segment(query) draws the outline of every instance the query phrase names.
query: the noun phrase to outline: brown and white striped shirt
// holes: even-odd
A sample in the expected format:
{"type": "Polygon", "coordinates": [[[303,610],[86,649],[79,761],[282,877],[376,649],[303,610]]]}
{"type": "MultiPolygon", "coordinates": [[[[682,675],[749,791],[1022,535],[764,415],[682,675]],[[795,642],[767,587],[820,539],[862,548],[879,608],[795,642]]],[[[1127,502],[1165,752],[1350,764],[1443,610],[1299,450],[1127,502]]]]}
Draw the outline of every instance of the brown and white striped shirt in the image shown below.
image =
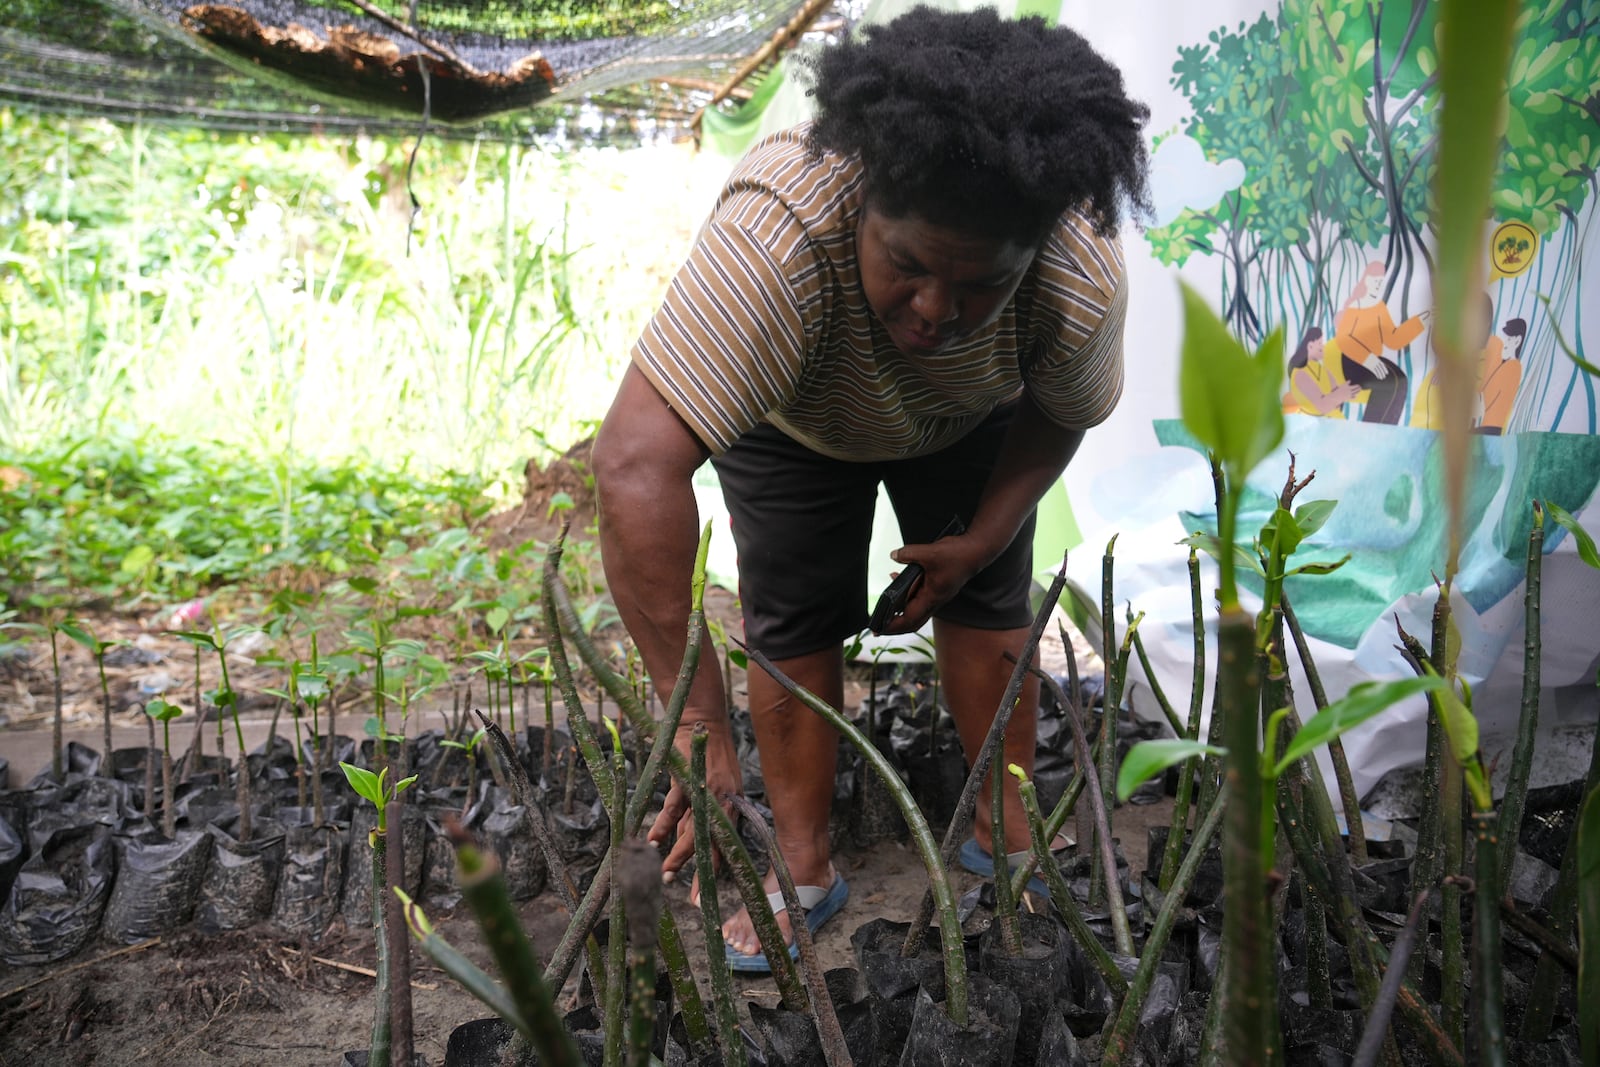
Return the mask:
{"type": "Polygon", "coordinates": [[[863,200],[862,172],[856,160],[827,153],[817,162],[808,157],[806,125],[769,137],[750,152],[732,174],[688,258],[632,352],[633,361],[712,453],[719,453],[763,419],[818,453],[845,460],[866,461],[926,455],[958,440],[998,405],[1026,391],[1046,415],[1067,429],[1085,429],[1106,419],[1120,397],[1126,290],[1118,242],[1095,236],[1087,219],[1069,213],[1046,240],[1011,301],[993,325],[937,354],[908,357],[897,350],[864,298],[856,255],[856,232],[863,200]]]}

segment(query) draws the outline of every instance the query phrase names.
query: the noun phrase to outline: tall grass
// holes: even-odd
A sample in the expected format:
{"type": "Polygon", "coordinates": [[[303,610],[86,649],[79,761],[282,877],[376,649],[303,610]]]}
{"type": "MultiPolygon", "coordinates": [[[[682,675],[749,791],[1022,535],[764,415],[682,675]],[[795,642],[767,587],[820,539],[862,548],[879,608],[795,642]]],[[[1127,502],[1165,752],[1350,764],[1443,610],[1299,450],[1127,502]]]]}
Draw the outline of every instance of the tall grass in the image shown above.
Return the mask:
{"type": "Polygon", "coordinates": [[[489,479],[514,479],[530,456],[541,460],[580,436],[603,412],[634,336],[652,309],[708,201],[692,189],[702,165],[677,148],[563,153],[541,147],[425,142],[414,171],[415,220],[406,183],[407,142],[247,137],[0,112],[0,391],[0,455],[25,455],[50,441],[107,435],[146,441],[215,442],[277,472],[283,499],[291,498],[290,472],[305,462],[369,461],[389,469],[457,470],[489,479]]]}

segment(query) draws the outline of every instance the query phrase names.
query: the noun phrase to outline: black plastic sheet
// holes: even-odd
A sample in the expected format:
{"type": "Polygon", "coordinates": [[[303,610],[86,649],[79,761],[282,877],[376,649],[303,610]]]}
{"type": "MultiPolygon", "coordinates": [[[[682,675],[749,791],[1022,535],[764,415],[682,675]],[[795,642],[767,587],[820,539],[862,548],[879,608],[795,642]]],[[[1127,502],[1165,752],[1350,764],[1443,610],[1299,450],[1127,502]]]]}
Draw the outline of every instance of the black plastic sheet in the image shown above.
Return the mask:
{"type": "Polygon", "coordinates": [[[14,965],[37,965],[65,958],[86,944],[96,933],[114,878],[115,858],[108,827],[87,821],[53,830],[31,841],[32,854],[18,873],[0,916],[0,959],[14,965]]]}
{"type": "Polygon", "coordinates": [[[193,917],[210,856],[213,838],[208,834],[197,830],[180,830],[171,840],[155,830],[116,836],[117,876],[104,914],[102,933],[106,939],[119,944],[131,944],[184,927],[193,917]]]}
{"type": "MultiPolygon", "coordinates": [[[[485,800],[474,812],[473,824],[487,848],[492,850],[500,861],[511,900],[518,901],[531,899],[544,889],[548,876],[546,861],[526,821],[527,814],[522,806],[510,804],[507,795],[494,787],[487,791],[485,800]]],[[[597,827],[590,834],[599,834],[605,822],[602,813],[597,827]]],[[[599,847],[596,853],[603,851],[604,843],[596,842],[599,847]]]]}
{"type": "Polygon", "coordinates": [[[258,821],[253,824],[251,841],[241,843],[235,835],[238,820],[236,814],[231,818],[218,821],[205,828],[213,843],[212,854],[201,888],[195,916],[200,929],[210,933],[247,927],[270,917],[283,861],[286,834],[280,824],[270,821],[258,821]]]}

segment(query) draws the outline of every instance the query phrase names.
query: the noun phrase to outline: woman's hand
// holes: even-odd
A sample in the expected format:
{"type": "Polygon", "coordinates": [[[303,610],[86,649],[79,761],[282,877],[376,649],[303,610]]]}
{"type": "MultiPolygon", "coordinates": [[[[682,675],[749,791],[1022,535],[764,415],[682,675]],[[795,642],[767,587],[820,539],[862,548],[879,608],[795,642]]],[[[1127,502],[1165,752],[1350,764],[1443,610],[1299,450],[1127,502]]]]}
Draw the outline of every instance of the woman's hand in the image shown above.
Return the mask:
{"type": "Polygon", "coordinates": [[[891,558],[902,565],[918,564],[925,568],[923,578],[913,590],[903,613],[892,620],[884,631],[887,635],[916,632],[939,607],[954,597],[997,553],[992,553],[971,534],[944,537],[933,543],[904,546],[892,553],[891,558]]]}

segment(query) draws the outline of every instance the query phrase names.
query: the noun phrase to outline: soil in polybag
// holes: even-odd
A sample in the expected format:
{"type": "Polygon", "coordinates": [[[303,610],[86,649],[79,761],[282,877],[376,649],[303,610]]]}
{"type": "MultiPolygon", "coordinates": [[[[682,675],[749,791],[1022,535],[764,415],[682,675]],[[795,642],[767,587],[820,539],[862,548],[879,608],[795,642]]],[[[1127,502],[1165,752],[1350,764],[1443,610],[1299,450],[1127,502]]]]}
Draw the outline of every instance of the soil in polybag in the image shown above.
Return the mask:
{"type": "MultiPolygon", "coordinates": [[[[376,827],[376,809],[364,803],[354,813],[349,832],[349,853],[341,909],[347,923],[354,928],[370,922],[372,884],[372,849],[368,836],[376,827]]],[[[426,856],[427,823],[424,811],[407,802],[397,810],[390,808],[388,833],[392,836],[395,831],[395,815],[399,815],[403,833],[404,861],[404,881],[400,887],[414,898],[419,896],[426,856]]]]}
{"type": "Polygon", "coordinates": [[[337,825],[328,824],[320,826],[292,826],[286,830],[284,857],[278,880],[271,917],[271,924],[288,933],[295,934],[304,933],[313,938],[320,937],[338,910],[345,865],[345,829],[337,825]]]}
{"type": "Polygon", "coordinates": [[[1012,1063],[1017,1034],[1019,1008],[1015,993],[979,973],[969,973],[967,1026],[957,1026],[944,1010],[944,986],[924,987],[917,994],[911,1029],[899,1062],[904,1067],[1008,1067],[1012,1063]]]}
{"type": "Polygon", "coordinates": [[[89,822],[55,829],[42,836],[30,835],[32,853],[19,872],[0,916],[0,958],[13,965],[37,965],[65,958],[88,942],[97,930],[114,878],[115,856],[108,827],[89,822]]]}
{"type": "Polygon", "coordinates": [[[116,836],[117,876],[105,912],[102,929],[105,939],[122,944],[130,944],[180,928],[192,920],[213,844],[210,834],[193,830],[180,830],[171,840],[155,830],[116,836]]]}
{"type": "MultiPolygon", "coordinates": [[[[764,1050],[769,1067],[826,1067],[816,1024],[809,1014],[789,1010],[781,1005],[769,1007],[753,1001],[749,1007],[753,1028],[764,1050]]],[[[835,968],[825,973],[825,980],[852,1062],[867,1066],[877,1061],[879,1044],[875,1013],[861,986],[860,974],[853,968],[835,968]]]]}
{"type": "Polygon", "coordinates": [[[210,933],[247,927],[270,917],[283,861],[286,834],[281,825],[273,821],[258,820],[253,823],[251,840],[241,843],[235,835],[238,821],[236,812],[233,817],[221,820],[205,828],[213,843],[212,854],[201,889],[195,916],[200,928],[210,933]]]}

